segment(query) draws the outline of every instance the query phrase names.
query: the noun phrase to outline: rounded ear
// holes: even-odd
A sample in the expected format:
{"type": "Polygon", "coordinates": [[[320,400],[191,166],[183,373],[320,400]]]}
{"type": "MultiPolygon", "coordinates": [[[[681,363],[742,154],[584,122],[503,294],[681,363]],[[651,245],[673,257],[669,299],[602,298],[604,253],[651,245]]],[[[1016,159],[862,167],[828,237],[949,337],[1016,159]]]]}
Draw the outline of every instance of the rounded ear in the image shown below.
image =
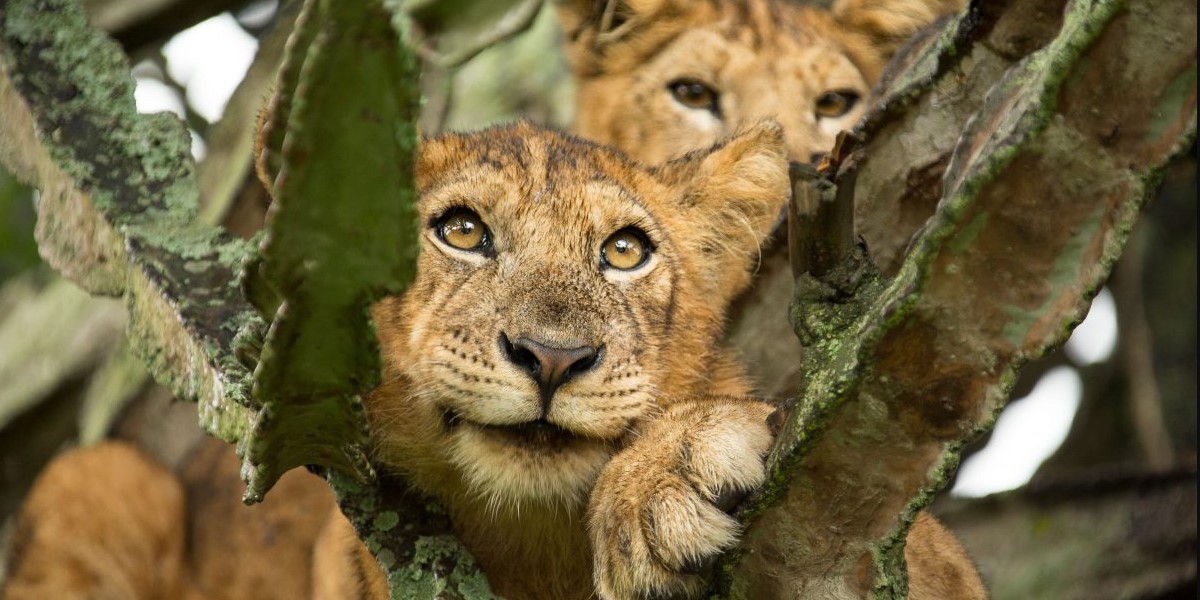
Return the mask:
{"type": "Polygon", "coordinates": [[[454,169],[457,164],[464,161],[469,152],[469,147],[459,134],[450,133],[431,138],[427,137],[423,134],[419,134],[417,149],[414,158],[414,179],[418,192],[425,190],[432,185],[449,170],[454,169]]]}
{"type": "Polygon", "coordinates": [[[966,0],[836,0],[830,9],[835,21],[849,37],[847,41],[848,52],[853,55],[869,81],[876,81],[883,68],[899,48],[905,44],[915,33],[947,15],[961,11],[965,8],[966,0]]]}
{"type": "Polygon", "coordinates": [[[786,146],[782,127],[772,119],[749,125],[709,149],[691,153],[663,166],[656,172],[661,180],[680,190],[680,210],[686,213],[699,232],[695,250],[705,257],[703,261],[713,267],[713,281],[720,281],[733,293],[740,292],[749,282],[751,274],[756,267],[761,245],[778,223],[791,193],[786,146]]]}
{"type": "Polygon", "coordinates": [[[645,54],[656,48],[664,41],[678,34],[688,26],[687,12],[699,3],[694,0],[555,0],[554,4],[564,35],[568,60],[576,76],[588,76],[618,69],[641,61],[645,54]]]}

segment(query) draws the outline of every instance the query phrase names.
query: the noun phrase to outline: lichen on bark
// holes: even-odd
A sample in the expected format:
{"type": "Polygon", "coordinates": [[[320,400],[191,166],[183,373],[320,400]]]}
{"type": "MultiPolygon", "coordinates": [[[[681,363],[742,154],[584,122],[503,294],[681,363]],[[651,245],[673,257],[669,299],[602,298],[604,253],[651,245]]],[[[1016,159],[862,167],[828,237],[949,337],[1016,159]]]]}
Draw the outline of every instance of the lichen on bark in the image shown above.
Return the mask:
{"type": "Polygon", "coordinates": [[[133,351],[151,364],[153,375],[183,398],[199,401],[210,431],[226,440],[237,440],[248,424],[248,370],[222,363],[238,326],[256,318],[230,284],[247,246],[216,229],[195,223],[198,195],[194,180],[190,136],[178,120],[166,115],[137,115],[128,64],[116,45],[88,27],[82,11],[75,3],[60,1],[7,3],[1,7],[3,73],[0,88],[6,114],[1,124],[0,158],[16,175],[41,189],[37,230],[40,252],[56,269],[92,293],[123,296],[132,314],[128,327],[133,351]]]}

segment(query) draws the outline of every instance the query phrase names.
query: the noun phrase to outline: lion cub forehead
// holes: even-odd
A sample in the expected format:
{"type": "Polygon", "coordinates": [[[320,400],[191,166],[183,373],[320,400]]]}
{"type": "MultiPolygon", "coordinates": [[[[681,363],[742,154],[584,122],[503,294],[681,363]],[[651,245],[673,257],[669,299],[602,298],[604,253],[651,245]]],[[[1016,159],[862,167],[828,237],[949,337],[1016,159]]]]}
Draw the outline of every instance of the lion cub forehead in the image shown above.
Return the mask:
{"type": "MultiPolygon", "coordinates": [[[[656,178],[653,171],[627,157],[618,150],[566,134],[520,122],[510,125],[498,126],[467,134],[449,134],[423,141],[418,154],[417,181],[423,203],[441,205],[441,195],[468,193],[479,196],[475,200],[487,203],[514,201],[538,205],[594,212],[601,207],[651,204],[669,193],[669,184],[656,178]],[[596,202],[599,198],[618,202],[596,202]]],[[[430,210],[437,210],[440,206],[425,206],[430,210]]]]}

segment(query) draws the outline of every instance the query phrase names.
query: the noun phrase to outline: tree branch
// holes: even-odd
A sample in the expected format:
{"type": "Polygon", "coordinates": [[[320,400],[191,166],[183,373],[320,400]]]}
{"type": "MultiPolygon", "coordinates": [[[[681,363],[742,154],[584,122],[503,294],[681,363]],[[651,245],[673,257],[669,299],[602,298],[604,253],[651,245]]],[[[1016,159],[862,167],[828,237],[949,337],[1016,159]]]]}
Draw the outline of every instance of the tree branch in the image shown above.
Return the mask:
{"type": "Polygon", "coordinates": [[[79,6],[59,0],[46,2],[8,2],[0,6],[2,72],[0,76],[0,160],[21,179],[33,183],[42,191],[36,230],[42,256],[62,274],[92,293],[124,296],[132,316],[128,327],[132,346],[158,380],[172,388],[179,397],[198,401],[201,421],[209,431],[228,441],[237,441],[248,427],[251,406],[248,370],[233,358],[235,336],[258,318],[230,284],[248,246],[214,228],[196,223],[197,195],[188,133],[175,116],[136,114],[128,63],[114,43],[88,27],[79,6]]]}
{"type": "Polygon", "coordinates": [[[446,596],[448,583],[462,588],[462,597],[488,598],[486,582],[437,509],[412,493],[389,499],[380,485],[357,482],[344,475],[361,466],[364,421],[354,393],[371,388],[378,376],[378,352],[371,341],[366,309],[374,294],[396,292],[415,256],[411,163],[415,146],[416,74],[414,57],[398,42],[391,16],[376,2],[312,1],[326,18],[310,21],[313,33],[298,51],[295,102],[287,114],[276,208],[254,283],[261,306],[276,308],[270,331],[240,294],[237,275],[252,246],[198,220],[198,193],[187,131],[173,114],[137,115],[128,65],[116,44],[88,26],[80,6],[66,0],[19,0],[0,4],[0,160],[18,176],[42,190],[37,232],[41,253],[58,270],[93,293],[123,296],[130,310],[130,343],[155,376],[179,398],[198,402],[201,423],[209,432],[241,445],[249,500],[258,499],[284,470],[298,464],[324,464],[345,511],[386,570],[395,595],[446,596]],[[363,160],[360,143],[371,139],[378,164],[363,160]],[[320,380],[289,372],[291,360],[305,367],[320,380]],[[333,328],[329,318],[348,318],[357,328],[333,328]],[[313,289],[322,289],[324,304],[308,302],[313,289]],[[361,69],[338,68],[352,59],[361,69]],[[338,285],[342,295],[324,293],[338,285]]]}
{"type": "MultiPolygon", "coordinates": [[[[908,524],[954,471],[962,444],[989,426],[1005,400],[1017,368],[1063,342],[1110,270],[1163,164],[1190,141],[1195,129],[1195,49],[1181,48],[1195,13],[1194,3],[1165,2],[1151,9],[1122,9],[1116,2],[1081,2],[1069,6],[1059,37],[1006,72],[976,111],[969,98],[939,108],[950,114],[975,111],[942,168],[943,186],[936,214],[922,230],[884,290],[862,285],[848,302],[812,303],[799,283],[793,315],[802,329],[804,313],[833,314],[850,327],[820,331],[805,358],[807,382],[800,402],[770,456],[771,480],[741,515],[747,527],[740,551],[727,563],[717,591],[739,598],[816,598],[835,590],[851,596],[902,597],[908,592],[902,557],[908,524]]],[[[907,122],[947,79],[959,80],[942,58],[987,53],[982,9],[977,6],[930,44],[904,76],[894,103],[865,123],[863,154],[878,166],[886,148],[914,147],[913,137],[930,135],[928,128],[893,127],[907,122]]],[[[856,179],[859,200],[897,181],[864,161],[856,179]]]]}

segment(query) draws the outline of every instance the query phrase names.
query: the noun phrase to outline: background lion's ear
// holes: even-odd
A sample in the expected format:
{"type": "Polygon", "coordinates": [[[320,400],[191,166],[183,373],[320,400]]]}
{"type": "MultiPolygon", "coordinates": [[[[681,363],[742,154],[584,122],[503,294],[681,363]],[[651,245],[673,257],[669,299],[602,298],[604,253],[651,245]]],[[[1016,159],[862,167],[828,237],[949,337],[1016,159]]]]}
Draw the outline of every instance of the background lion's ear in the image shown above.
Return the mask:
{"type": "Polygon", "coordinates": [[[869,81],[874,81],[895,52],[918,31],[944,16],[963,10],[967,0],[836,0],[830,9],[836,22],[844,33],[848,34],[847,49],[869,81]]]}
{"type": "Polygon", "coordinates": [[[756,268],[761,245],[775,227],[790,196],[787,153],[782,128],[773,119],[750,125],[709,149],[689,154],[662,167],[657,172],[661,180],[681,190],[680,208],[700,233],[693,251],[700,253],[703,262],[713,268],[712,278],[731,284],[732,291],[737,292],[749,283],[751,273],[756,268]]]}
{"type": "Polygon", "coordinates": [[[568,59],[577,76],[586,76],[619,69],[632,62],[641,61],[645,53],[656,48],[662,39],[676,35],[687,26],[687,19],[683,18],[698,2],[694,0],[555,0],[554,4],[564,35],[568,59]]]}

